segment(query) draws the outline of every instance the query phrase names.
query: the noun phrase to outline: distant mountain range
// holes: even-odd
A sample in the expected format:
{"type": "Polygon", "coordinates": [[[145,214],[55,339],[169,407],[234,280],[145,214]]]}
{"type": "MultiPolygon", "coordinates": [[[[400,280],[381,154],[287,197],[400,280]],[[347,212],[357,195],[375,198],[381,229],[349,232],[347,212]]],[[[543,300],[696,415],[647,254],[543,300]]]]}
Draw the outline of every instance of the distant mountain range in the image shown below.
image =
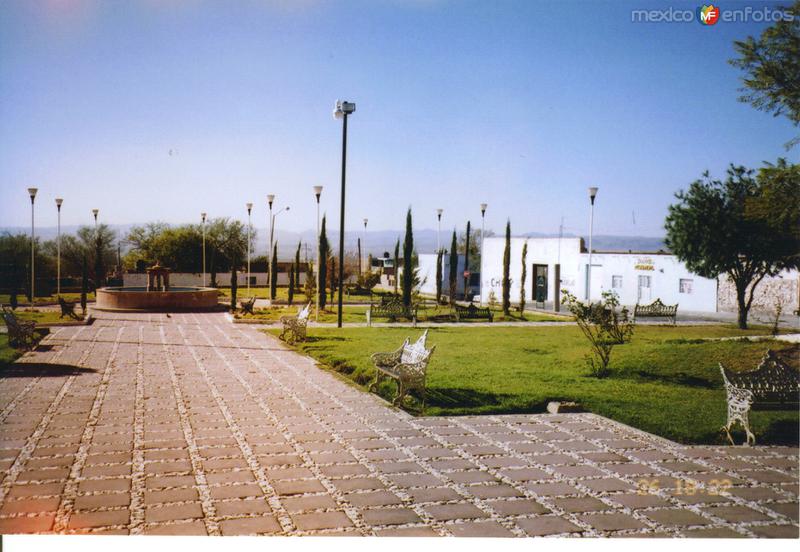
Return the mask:
{"type": "MultiPolygon", "coordinates": [[[[382,231],[354,232],[345,232],[345,250],[356,251],[358,238],[362,239],[363,250],[376,256],[381,256],[386,252],[393,254],[395,243],[399,239],[402,245],[404,230],[388,230],[382,231]]],[[[667,250],[662,237],[600,235],[594,235],[593,240],[594,250],[615,251],[652,251],[667,250]]],[[[303,250],[308,249],[308,256],[312,258],[315,245],[315,231],[292,232],[277,230],[274,238],[278,241],[279,258],[287,258],[293,256],[298,243],[303,242],[303,250]]],[[[437,247],[437,230],[423,229],[414,232],[415,248],[419,253],[434,253],[437,247]]],[[[269,238],[266,228],[254,228],[256,236],[254,256],[266,255],[269,238]]],[[[55,239],[57,235],[57,227],[36,227],[36,235],[45,240],[55,239]]],[[[30,229],[22,227],[0,227],[0,233],[29,233],[30,229]]],[[[123,238],[134,224],[127,225],[110,225],[111,229],[117,232],[123,238]]],[[[329,231],[328,236],[333,250],[338,250],[338,232],[329,231]]],[[[530,232],[522,235],[529,237],[558,237],[558,234],[530,232]]],[[[443,247],[449,247],[451,234],[442,230],[441,238],[443,247]]],[[[79,226],[62,226],[62,234],[75,233],[79,226]]],[[[563,234],[564,238],[573,238],[578,236],[572,234],[563,234]]]]}

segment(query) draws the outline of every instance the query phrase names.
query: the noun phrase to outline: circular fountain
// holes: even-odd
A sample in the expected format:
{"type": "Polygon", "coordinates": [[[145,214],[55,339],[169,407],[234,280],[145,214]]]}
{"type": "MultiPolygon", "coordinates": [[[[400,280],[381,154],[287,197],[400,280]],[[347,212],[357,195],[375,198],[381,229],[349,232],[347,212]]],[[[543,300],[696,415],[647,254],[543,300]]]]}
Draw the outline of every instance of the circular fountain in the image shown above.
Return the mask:
{"type": "Polygon", "coordinates": [[[95,309],[107,311],[142,312],[189,311],[201,311],[216,310],[218,295],[216,288],[184,286],[170,286],[169,279],[169,269],[157,264],[147,269],[147,287],[104,287],[96,290],[96,298],[95,309]]]}

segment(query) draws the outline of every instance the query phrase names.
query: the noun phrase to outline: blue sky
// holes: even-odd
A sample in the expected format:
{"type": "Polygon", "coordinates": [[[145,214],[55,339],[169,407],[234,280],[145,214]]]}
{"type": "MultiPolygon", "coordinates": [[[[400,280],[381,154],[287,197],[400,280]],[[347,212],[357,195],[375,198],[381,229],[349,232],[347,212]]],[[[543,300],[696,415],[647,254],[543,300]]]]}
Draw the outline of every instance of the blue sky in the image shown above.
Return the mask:
{"type": "MultiPolygon", "coordinates": [[[[37,220],[43,225],[55,225],[54,197],[64,196],[63,224],[91,223],[91,208],[101,208],[101,220],[119,224],[159,220],[176,223],[198,221],[200,212],[246,219],[245,202],[253,201],[256,226],[266,226],[266,194],[275,192],[278,204],[292,206],[279,224],[290,231],[314,228],[313,184],[323,184],[322,208],[338,227],[341,124],[330,116],[336,98],[355,100],[358,109],[349,124],[347,229],[359,229],[366,215],[373,230],[402,228],[406,206],[413,207],[417,227],[435,228],[435,208],[444,207],[443,228],[480,223],[479,202],[488,201],[487,227],[499,231],[509,217],[514,231],[556,232],[563,214],[568,232],[585,233],[588,217],[587,185],[600,186],[595,215],[595,233],[661,236],[664,216],[674,193],[708,170],[720,176],[730,161],[754,167],[783,155],[797,161],[800,147],[787,154],[782,145],[798,132],[790,123],[737,102],[740,72],[726,62],[734,55],[732,41],[762,32],[765,23],[632,23],[630,10],[666,6],[693,10],[699,3],[401,1],[174,1],[4,0],[0,6],[0,226],[24,226],[30,220],[26,187],[38,185],[37,220]]],[[[722,9],[766,4],[726,2],[722,9]]]]}

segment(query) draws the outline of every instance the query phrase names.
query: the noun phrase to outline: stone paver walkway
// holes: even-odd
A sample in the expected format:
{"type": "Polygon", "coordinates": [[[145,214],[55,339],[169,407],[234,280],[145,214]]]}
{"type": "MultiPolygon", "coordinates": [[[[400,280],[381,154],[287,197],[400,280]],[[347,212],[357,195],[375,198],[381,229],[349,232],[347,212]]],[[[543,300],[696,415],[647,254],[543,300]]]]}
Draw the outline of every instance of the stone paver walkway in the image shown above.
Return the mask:
{"type": "Polygon", "coordinates": [[[0,377],[0,533],[233,534],[307,535],[316,534],[460,536],[690,536],[798,537],[798,449],[774,447],[683,447],[591,414],[482,416],[451,418],[414,418],[349,385],[254,328],[229,323],[222,314],[103,315],[91,326],[56,328],[36,352],[26,355],[0,377]]]}

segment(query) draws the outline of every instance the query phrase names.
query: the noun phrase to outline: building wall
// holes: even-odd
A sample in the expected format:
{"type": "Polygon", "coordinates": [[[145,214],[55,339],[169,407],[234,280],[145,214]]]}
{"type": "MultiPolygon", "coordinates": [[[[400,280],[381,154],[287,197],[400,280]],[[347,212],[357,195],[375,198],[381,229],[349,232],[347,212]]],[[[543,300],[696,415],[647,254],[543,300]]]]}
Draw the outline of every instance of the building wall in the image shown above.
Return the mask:
{"type": "MultiPolygon", "coordinates": [[[[800,308],[800,277],[797,270],[785,271],[774,277],[768,277],[761,281],[756,288],[751,311],[758,313],[774,313],[777,303],[782,303],[782,312],[788,314],[800,308]]],[[[726,276],[721,276],[720,280],[718,300],[718,307],[721,312],[738,312],[738,306],[735,287],[732,281],[726,276]]]]}
{"type": "MultiPolygon", "coordinates": [[[[422,282],[420,289],[421,293],[435,295],[436,291],[436,263],[437,255],[433,254],[419,254],[418,259],[419,276],[422,282]]],[[[450,255],[443,255],[443,277],[442,292],[444,296],[449,296],[449,271],[450,255]]],[[[456,294],[463,294],[464,290],[464,280],[463,276],[465,259],[463,255],[458,255],[457,283],[456,294]]],[[[400,272],[402,275],[402,268],[400,272]]]]}
{"type": "MultiPolygon", "coordinates": [[[[170,273],[170,285],[175,286],[203,286],[203,278],[201,273],[170,273]]],[[[147,274],[143,273],[127,273],[123,275],[123,286],[128,287],[143,287],[147,285],[147,274]]],[[[265,272],[263,273],[257,273],[253,272],[250,276],[255,278],[255,283],[250,285],[264,286],[268,285],[269,274],[265,272]]],[[[230,273],[217,273],[217,284],[226,287],[230,286],[230,273]]],[[[239,287],[247,287],[247,272],[237,272],[237,282],[239,287]]],[[[278,272],[277,277],[278,286],[284,286],[288,285],[288,273],[284,272],[278,272]]],[[[300,285],[304,285],[306,273],[302,271],[299,276],[300,285]]],[[[206,277],[206,284],[210,285],[211,276],[207,272],[206,277]]]]}
{"type": "MultiPolygon", "coordinates": [[[[602,292],[613,289],[619,295],[622,305],[634,305],[638,302],[647,303],[659,298],[666,304],[678,304],[683,311],[716,312],[717,280],[703,278],[690,273],[675,256],[655,253],[594,253],[592,257],[591,284],[591,300],[600,300],[602,292]],[[639,276],[649,277],[650,289],[639,286],[639,276]],[[680,280],[684,280],[682,292],[680,280]]],[[[560,264],[560,288],[568,291],[582,300],[586,299],[589,254],[582,251],[582,240],[578,238],[511,238],[510,284],[511,304],[518,303],[520,294],[521,258],[523,244],[528,241],[527,272],[525,287],[527,302],[533,302],[535,295],[533,265],[547,265],[547,307],[552,304],[558,288],[555,277],[556,264],[560,264]]],[[[487,302],[491,291],[499,302],[502,297],[502,267],[505,239],[487,237],[483,246],[482,267],[483,303],[487,302]]]]}

